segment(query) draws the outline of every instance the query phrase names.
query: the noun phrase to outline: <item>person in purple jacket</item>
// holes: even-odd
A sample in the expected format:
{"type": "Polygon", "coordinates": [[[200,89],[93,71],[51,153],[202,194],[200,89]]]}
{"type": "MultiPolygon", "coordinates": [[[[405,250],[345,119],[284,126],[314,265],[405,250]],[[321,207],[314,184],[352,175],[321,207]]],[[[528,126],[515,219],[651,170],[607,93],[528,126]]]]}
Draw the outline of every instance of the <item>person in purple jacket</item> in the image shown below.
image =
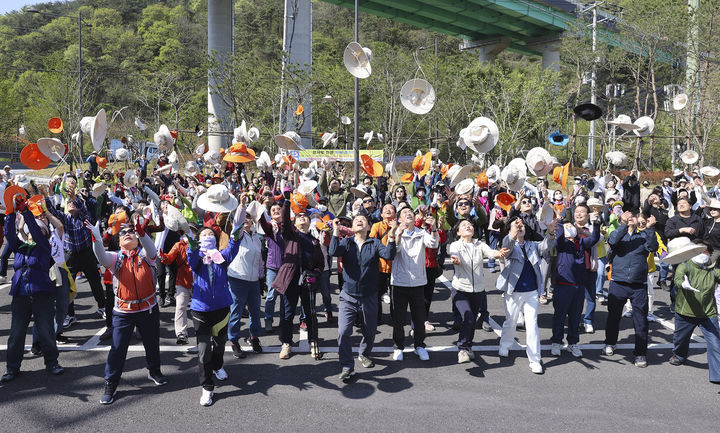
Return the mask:
{"type": "Polygon", "coordinates": [[[218,234],[210,228],[205,227],[199,232],[198,240],[188,239],[189,245],[187,253],[189,265],[193,272],[193,286],[190,310],[196,332],[198,355],[198,371],[200,383],[203,389],[200,401],[201,406],[209,406],[213,404],[214,389],[213,374],[219,381],[227,380],[228,376],[223,367],[223,357],[228,334],[228,325],[230,314],[230,306],[233,302],[229,288],[227,271],[228,267],[238,252],[239,245],[239,218],[244,218],[244,212],[236,212],[231,237],[227,247],[221,251],[217,250],[218,234]]]}
{"type": "Polygon", "coordinates": [[[12,319],[7,351],[7,370],[0,380],[0,383],[10,382],[19,375],[24,349],[24,344],[31,316],[34,321],[46,368],[52,375],[60,375],[65,371],[58,363],[59,354],[55,339],[54,316],[55,287],[48,276],[51,265],[51,247],[48,239],[50,232],[45,224],[37,220],[28,208],[25,198],[19,195],[15,199],[15,211],[7,215],[4,228],[9,248],[14,254],[14,272],[10,293],[12,297],[11,306],[12,319]],[[19,238],[16,224],[18,212],[22,215],[27,234],[25,241],[19,238]]]}
{"type": "MultiPolygon", "coordinates": [[[[282,264],[282,258],[284,247],[284,243],[282,235],[282,205],[274,201],[269,207],[270,218],[269,222],[264,214],[259,222],[264,233],[264,238],[267,249],[267,257],[265,261],[267,293],[265,303],[265,331],[269,333],[273,331],[273,319],[276,301],[278,294],[273,287],[273,283],[282,264]]],[[[284,308],[282,302],[280,305],[280,317],[283,317],[284,308]]],[[[272,191],[268,192],[272,195],[272,191]]]]}
{"type": "Polygon", "coordinates": [[[571,222],[557,227],[557,276],[553,301],[554,309],[551,354],[559,357],[561,354],[566,316],[568,321],[567,341],[568,345],[566,349],[576,357],[582,357],[582,352],[578,345],[580,320],[585,297],[585,283],[590,277],[592,247],[598,242],[600,234],[599,213],[593,212],[591,216],[593,223],[593,230],[588,237],[579,236],[577,229],[571,222]]]}

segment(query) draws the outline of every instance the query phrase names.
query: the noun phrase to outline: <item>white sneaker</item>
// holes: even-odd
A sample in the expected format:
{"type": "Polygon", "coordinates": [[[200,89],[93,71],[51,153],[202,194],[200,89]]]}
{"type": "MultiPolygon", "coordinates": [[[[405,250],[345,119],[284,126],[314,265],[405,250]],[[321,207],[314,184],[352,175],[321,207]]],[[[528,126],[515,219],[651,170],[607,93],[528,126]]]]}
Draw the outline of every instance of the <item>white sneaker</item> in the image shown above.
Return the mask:
{"type": "Polygon", "coordinates": [[[579,348],[577,344],[570,344],[572,345],[568,345],[566,350],[572,353],[573,356],[579,358],[583,356],[581,349],[579,348]]]}
{"type": "Polygon", "coordinates": [[[228,379],[228,375],[226,371],[222,367],[218,370],[213,370],[213,372],[215,376],[218,380],[223,381],[228,379]]]}
{"type": "Polygon", "coordinates": [[[630,310],[626,311],[623,315],[623,317],[627,317],[628,318],[632,316],[632,312],[633,311],[630,310]]]}
{"type": "Polygon", "coordinates": [[[402,361],[403,359],[403,351],[399,349],[394,349],[393,353],[392,358],[394,361],[402,361]]]}
{"type": "Polygon", "coordinates": [[[386,304],[390,304],[391,303],[391,299],[389,295],[390,294],[384,293],[382,296],[382,302],[386,304]]]}
{"type": "Polygon", "coordinates": [[[552,343],[551,350],[551,354],[554,356],[561,356],[561,351],[562,347],[560,344],[556,343],[552,343]]]}
{"type": "Polygon", "coordinates": [[[651,322],[655,322],[657,321],[657,317],[652,313],[648,313],[647,318],[648,321],[651,322]]]}
{"type": "Polygon", "coordinates": [[[7,282],[7,277],[5,276],[0,276],[0,284],[8,283],[7,282]]]}
{"type": "Polygon", "coordinates": [[[421,361],[427,361],[430,359],[428,353],[425,348],[421,347],[417,347],[414,349],[414,353],[418,356],[421,361]]]}
{"type": "Polygon", "coordinates": [[[459,350],[458,355],[458,364],[467,363],[471,361],[468,351],[464,350],[459,350]]]}
{"type": "Polygon", "coordinates": [[[593,325],[589,323],[585,323],[584,326],[585,332],[589,334],[593,334],[594,333],[594,329],[593,325]]]}
{"type": "Polygon", "coordinates": [[[529,366],[531,370],[534,374],[543,374],[544,371],[542,366],[540,363],[536,362],[531,362],[530,361],[529,366]]]}
{"type": "Polygon", "coordinates": [[[498,351],[498,355],[501,357],[508,357],[509,355],[509,350],[506,348],[500,347],[498,351]]]}
{"type": "Polygon", "coordinates": [[[213,402],[213,395],[214,395],[213,391],[211,391],[203,389],[202,394],[200,400],[200,405],[203,406],[211,406],[213,402]]]}
{"type": "Polygon", "coordinates": [[[424,325],[426,331],[433,331],[435,330],[435,326],[433,325],[428,321],[426,321],[424,325]]]}
{"type": "Polygon", "coordinates": [[[615,346],[611,345],[605,345],[603,351],[603,352],[606,356],[610,356],[614,355],[615,350],[615,346]]]}

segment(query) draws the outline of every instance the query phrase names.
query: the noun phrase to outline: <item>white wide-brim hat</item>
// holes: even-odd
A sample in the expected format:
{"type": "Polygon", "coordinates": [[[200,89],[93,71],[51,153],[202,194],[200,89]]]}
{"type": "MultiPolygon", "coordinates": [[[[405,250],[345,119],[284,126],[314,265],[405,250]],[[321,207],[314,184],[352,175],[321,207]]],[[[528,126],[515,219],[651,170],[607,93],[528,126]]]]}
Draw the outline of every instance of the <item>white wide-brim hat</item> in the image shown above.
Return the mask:
{"type": "Polygon", "coordinates": [[[673,98],[672,105],[674,111],[678,111],[684,109],[688,102],[688,95],[684,93],[682,93],[677,95],[673,98]]]}
{"type": "Polygon", "coordinates": [[[162,124],[159,129],[154,135],[154,139],[155,143],[160,151],[166,151],[172,148],[174,140],[168,127],[164,124],[162,124]]]}
{"type": "Polygon", "coordinates": [[[458,183],[454,188],[456,195],[463,195],[470,194],[474,191],[475,185],[474,179],[469,178],[465,178],[458,183]]]}
{"type": "Polygon", "coordinates": [[[628,158],[626,154],[620,151],[612,151],[606,153],[606,159],[613,165],[617,167],[625,167],[628,163],[628,158]]]}
{"type": "Polygon", "coordinates": [[[713,177],[720,175],[720,169],[717,168],[713,166],[705,166],[701,168],[700,167],[700,171],[704,176],[713,177]]]}
{"type": "Polygon", "coordinates": [[[176,231],[183,230],[183,232],[188,233],[189,231],[189,225],[186,219],[179,210],[172,205],[168,204],[166,210],[163,216],[164,223],[167,228],[172,231],[176,231]]]}
{"type": "Polygon", "coordinates": [[[616,118],[612,120],[607,122],[608,124],[617,126],[626,131],[630,131],[641,128],[635,124],[634,124],[629,116],[623,114],[616,116],[616,118]]]}
{"type": "Polygon", "coordinates": [[[129,187],[134,187],[138,182],[138,177],[134,170],[130,170],[125,173],[124,177],[123,184],[129,187]]]}
{"type": "Polygon", "coordinates": [[[116,160],[121,161],[125,161],[129,159],[130,155],[130,154],[127,148],[122,147],[117,149],[116,148],[115,155],[116,160]]]}
{"type": "Polygon", "coordinates": [[[546,201],[536,215],[537,219],[543,229],[547,228],[548,223],[549,225],[555,217],[555,213],[553,208],[549,201],[546,201]],[[542,227],[543,225],[546,227],[542,227]]]}
{"type": "Polygon", "coordinates": [[[328,144],[332,142],[336,135],[336,131],[331,133],[326,132],[321,135],[321,139],[323,143],[323,148],[327,146],[328,144]]]}
{"type": "Polygon", "coordinates": [[[451,179],[450,180],[450,188],[455,188],[459,183],[465,179],[467,179],[470,174],[472,166],[470,165],[461,166],[457,164],[451,167],[448,171],[447,178],[451,179]]]}
{"type": "Polygon", "coordinates": [[[465,130],[465,134],[462,136],[464,143],[474,151],[478,153],[486,153],[491,151],[497,143],[499,138],[499,131],[495,122],[488,118],[480,116],[472,121],[465,130]]]}
{"type": "Polygon", "coordinates": [[[293,131],[288,131],[281,135],[275,135],[275,142],[278,147],[289,150],[304,150],[304,147],[302,146],[301,139],[300,135],[293,131]]]}
{"type": "Polygon", "coordinates": [[[525,183],[527,179],[527,167],[524,159],[520,158],[514,158],[501,172],[501,178],[508,185],[508,189],[514,192],[519,191],[524,188],[525,183]]]}
{"type": "Polygon", "coordinates": [[[255,200],[248,204],[246,211],[246,215],[252,220],[256,223],[258,223],[264,214],[265,208],[259,201],[255,200]]]}
{"type": "Polygon", "coordinates": [[[318,185],[317,181],[313,180],[305,180],[299,184],[296,191],[305,196],[312,194],[315,189],[316,189],[318,185]]]}
{"type": "Polygon", "coordinates": [[[547,150],[541,147],[534,147],[528,151],[525,160],[527,166],[531,173],[538,177],[542,177],[545,176],[551,172],[553,168],[553,164],[552,157],[547,150]]]}
{"type": "Polygon", "coordinates": [[[100,195],[102,195],[106,188],[106,184],[103,182],[98,182],[93,185],[92,190],[92,196],[96,198],[100,197],[100,195]]]}
{"type": "Polygon", "coordinates": [[[633,131],[637,136],[644,137],[652,134],[654,127],[654,121],[651,117],[647,116],[643,116],[639,118],[633,123],[640,127],[633,131]]]}
{"type": "Polygon", "coordinates": [[[230,193],[226,186],[222,184],[214,184],[209,187],[206,192],[197,198],[197,206],[206,211],[219,213],[230,212],[236,209],[238,205],[238,200],[232,195],[230,193]]]}
{"type": "Polygon", "coordinates": [[[488,178],[488,182],[491,184],[496,183],[499,177],[500,177],[501,171],[499,167],[497,165],[493,164],[487,169],[486,174],[488,178]]]}
{"type": "Polygon", "coordinates": [[[367,197],[371,195],[369,189],[364,185],[358,185],[350,188],[350,192],[357,198],[361,199],[367,197]]]}
{"type": "Polygon", "coordinates": [[[189,161],[186,163],[185,170],[185,175],[188,176],[193,176],[197,175],[199,171],[199,167],[195,161],[189,161]]]}
{"type": "Polygon", "coordinates": [[[592,197],[587,200],[587,206],[593,211],[601,212],[604,211],[605,207],[601,200],[598,199],[594,197],[592,197]]]}
{"type": "Polygon", "coordinates": [[[691,150],[687,150],[681,154],[680,157],[683,162],[684,163],[689,165],[692,164],[696,163],[699,159],[699,154],[695,151],[691,150]]]}
{"type": "Polygon", "coordinates": [[[432,110],[435,103],[436,96],[432,85],[427,80],[416,78],[407,81],[401,88],[400,95],[402,105],[411,112],[417,114],[425,114],[432,110]]]}
{"type": "Polygon", "coordinates": [[[256,165],[260,170],[264,170],[267,171],[272,169],[272,162],[270,158],[268,153],[264,151],[262,151],[259,156],[256,160],[256,165]]]}
{"type": "Polygon", "coordinates": [[[47,157],[52,161],[56,162],[60,160],[66,153],[66,148],[59,138],[39,138],[37,141],[37,146],[41,153],[47,157]]]}
{"type": "Polygon", "coordinates": [[[673,239],[668,242],[668,254],[664,257],[663,262],[672,265],[682,263],[704,252],[707,248],[705,245],[693,243],[689,238],[683,236],[673,239]]]}

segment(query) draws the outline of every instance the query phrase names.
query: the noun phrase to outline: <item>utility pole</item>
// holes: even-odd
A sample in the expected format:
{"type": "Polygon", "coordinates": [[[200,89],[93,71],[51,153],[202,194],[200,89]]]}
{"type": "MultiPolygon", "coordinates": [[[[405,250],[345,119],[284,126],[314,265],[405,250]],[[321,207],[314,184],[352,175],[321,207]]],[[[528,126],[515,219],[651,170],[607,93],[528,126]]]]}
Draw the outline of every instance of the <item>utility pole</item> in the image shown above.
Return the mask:
{"type": "MultiPolygon", "coordinates": [[[[597,31],[597,8],[599,5],[596,1],[592,8],[593,15],[592,28],[592,41],[593,63],[591,74],[591,103],[596,105],[596,67],[597,59],[595,55],[596,49],[596,43],[597,39],[596,35],[597,31]]],[[[596,130],[595,119],[590,122],[590,128],[588,142],[588,163],[590,169],[594,168],[595,162],[595,132],[596,130]]]]}
{"type": "MultiPolygon", "coordinates": [[[[354,76],[354,120],[353,118],[354,126],[353,144],[354,156],[354,170],[355,182],[359,182],[359,171],[360,167],[359,154],[359,79],[354,76]]],[[[359,0],[355,0],[354,16],[355,34],[355,41],[359,43],[359,0]]]]}

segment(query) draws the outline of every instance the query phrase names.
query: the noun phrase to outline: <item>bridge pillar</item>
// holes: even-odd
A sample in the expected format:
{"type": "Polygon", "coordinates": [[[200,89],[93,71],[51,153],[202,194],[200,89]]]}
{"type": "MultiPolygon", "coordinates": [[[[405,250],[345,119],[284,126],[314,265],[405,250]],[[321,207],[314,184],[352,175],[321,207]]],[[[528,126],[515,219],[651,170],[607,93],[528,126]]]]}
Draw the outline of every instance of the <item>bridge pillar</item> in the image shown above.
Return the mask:
{"type": "Polygon", "coordinates": [[[466,50],[470,51],[478,56],[480,62],[490,62],[494,60],[498,54],[510,46],[511,42],[508,38],[502,37],[492,39],[473,41],[464,40],[459,46],[460,50],[466,50]]]}
{"type": "MultiPolygon", "coordinates": [[[[309,75],[311,74],[312,60],[312,0],[285,0],[285,17],[284,26],[283,49],[286,54],[285,61],[285,67],[292,66],[296,69],[302,69],[309,75]]],[[[285,104],[285,109],[283,127],[287,131],[294,131],[301,135],[304,148],[312,148],[312,96],[308,88],[300,89],[302,96],[298,95],[296,89],[286,87],[287,100],[285,104]],[[303,105],[304,111],[301,116],[295,116],[295,112],[299,102],[303,105]]]]}
{"type": "MultiPolygon", "coordinates": [[[[208,54],[214,54],[219,62],[224,63],[233,53],[232,29],[233,19],[232,0],[208,0],[208,54]]],[[[210,150],[218,151],[222,147],[228,147],[228,140],[225,136],[213,134],[212,132],[229,130],[231,125],[230,110],[222,100],[221,96],[212,91],[214,84],[212,75],[209,75],[208,92],[208,145],[210,150]]]]}
{"type": "Polygon", "coordinates": [[[560,68],[560,49],[561,41],[556,37],[555,37],[538,40],[530,41],[525,45],[530,49],[542,52],[542,65],[543,69],[551,69],[558,72],[560,68]]]}

